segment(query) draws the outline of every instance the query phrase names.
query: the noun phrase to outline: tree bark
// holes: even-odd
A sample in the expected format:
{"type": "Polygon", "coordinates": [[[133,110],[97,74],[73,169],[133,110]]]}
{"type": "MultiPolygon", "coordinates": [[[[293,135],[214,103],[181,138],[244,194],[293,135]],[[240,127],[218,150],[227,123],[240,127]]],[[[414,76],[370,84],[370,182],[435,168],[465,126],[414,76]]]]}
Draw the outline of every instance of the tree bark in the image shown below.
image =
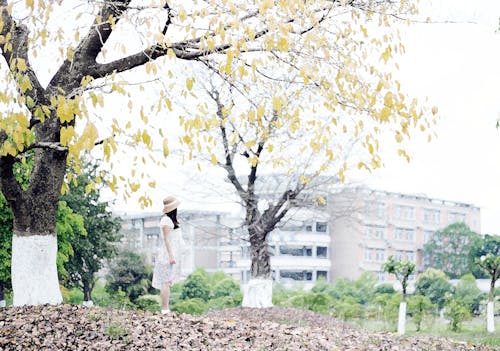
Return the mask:
{"type": "Polygon", "coordinates": [[[253,233],[249,231],[250,236],[251,252],[251,272],[252,278],[256,278],[269,279],[271,276],[271,266],[270,257],[268,249],[268,244],[266,239],[266,235],[262,233],[253,233]]]}
{"type": "Polygon", "coordinates": [[[92,293],[92,285],[87,279],[83,279],[83,287],[84,301],[92,301],[91,295],[92,293]]]}

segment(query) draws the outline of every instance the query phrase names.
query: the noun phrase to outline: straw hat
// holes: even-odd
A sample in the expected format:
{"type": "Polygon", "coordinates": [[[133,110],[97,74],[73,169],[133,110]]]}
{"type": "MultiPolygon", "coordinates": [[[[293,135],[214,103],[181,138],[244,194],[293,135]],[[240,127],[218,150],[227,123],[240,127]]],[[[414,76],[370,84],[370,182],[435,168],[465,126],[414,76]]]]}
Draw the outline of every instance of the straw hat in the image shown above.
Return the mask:
{"type": "Polygon", "coordinates": [[[165,214],[170,212],[177,208],[179,206],[180,202],[179,200],[172,196],[167,196],[163,201],[164,206],[163,211],[165,214]]]}

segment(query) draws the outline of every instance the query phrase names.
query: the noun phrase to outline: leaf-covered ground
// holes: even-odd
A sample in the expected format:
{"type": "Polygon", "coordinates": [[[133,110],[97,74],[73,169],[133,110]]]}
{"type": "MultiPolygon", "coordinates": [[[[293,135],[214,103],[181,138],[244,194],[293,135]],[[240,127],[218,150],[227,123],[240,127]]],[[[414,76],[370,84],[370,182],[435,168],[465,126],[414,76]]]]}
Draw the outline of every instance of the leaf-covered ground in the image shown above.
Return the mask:
{"type": "Polygon", "coordinates": [[[488,347],[454,342],[446,339],[429,337],[402,337],[392,333],[375,333],[353,328],[331,317],[295,309],[277,307],[262,309],[239,308],[215,312],[202,316],[179,315],[175,314],[163,315],[156,313],[116,310],[100,308],[88,308],[70,305],[59,306],[15,307],[0,310],[0,350],[203,350],[404,350],[448,350],[452,351],[469,350],[494,350],[488,347]]]}

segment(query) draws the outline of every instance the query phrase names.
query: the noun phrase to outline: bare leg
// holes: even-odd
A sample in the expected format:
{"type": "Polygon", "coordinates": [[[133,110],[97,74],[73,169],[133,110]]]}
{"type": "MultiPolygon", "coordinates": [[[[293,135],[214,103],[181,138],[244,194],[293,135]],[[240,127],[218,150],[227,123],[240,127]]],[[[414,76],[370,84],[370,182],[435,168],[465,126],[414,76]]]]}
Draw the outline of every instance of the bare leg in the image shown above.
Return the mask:
{"type": "Polygon", "coordinates": [[[165,282],[162,287],[160,294],[162,302],[161,310],[169,310],[169,303],[170,291],[171,283],[169,282],[165,282]]]}

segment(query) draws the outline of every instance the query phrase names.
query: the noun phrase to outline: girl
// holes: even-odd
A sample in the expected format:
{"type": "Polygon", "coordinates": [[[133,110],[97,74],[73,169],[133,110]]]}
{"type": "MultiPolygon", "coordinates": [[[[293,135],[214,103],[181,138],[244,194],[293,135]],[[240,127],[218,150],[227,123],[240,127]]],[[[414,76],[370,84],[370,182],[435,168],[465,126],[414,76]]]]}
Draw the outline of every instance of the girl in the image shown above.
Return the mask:
{"type": "Polygon", "coordinates": [[[160,243],[154,269],[152,281],[152,286],[160,290],[160,294],[162,302],[161,313],[165,314],[170,312],[169,307],[170,286],[179,278],[180,266],[176,260],[181,258],[175,256],[180,253],[181,237],[181,232],[177,218],[177,208],[180,203],[174,196],[168,196],[163,201],[164,205],[163,212],[164,215],[160,222],[160,243]]]}

